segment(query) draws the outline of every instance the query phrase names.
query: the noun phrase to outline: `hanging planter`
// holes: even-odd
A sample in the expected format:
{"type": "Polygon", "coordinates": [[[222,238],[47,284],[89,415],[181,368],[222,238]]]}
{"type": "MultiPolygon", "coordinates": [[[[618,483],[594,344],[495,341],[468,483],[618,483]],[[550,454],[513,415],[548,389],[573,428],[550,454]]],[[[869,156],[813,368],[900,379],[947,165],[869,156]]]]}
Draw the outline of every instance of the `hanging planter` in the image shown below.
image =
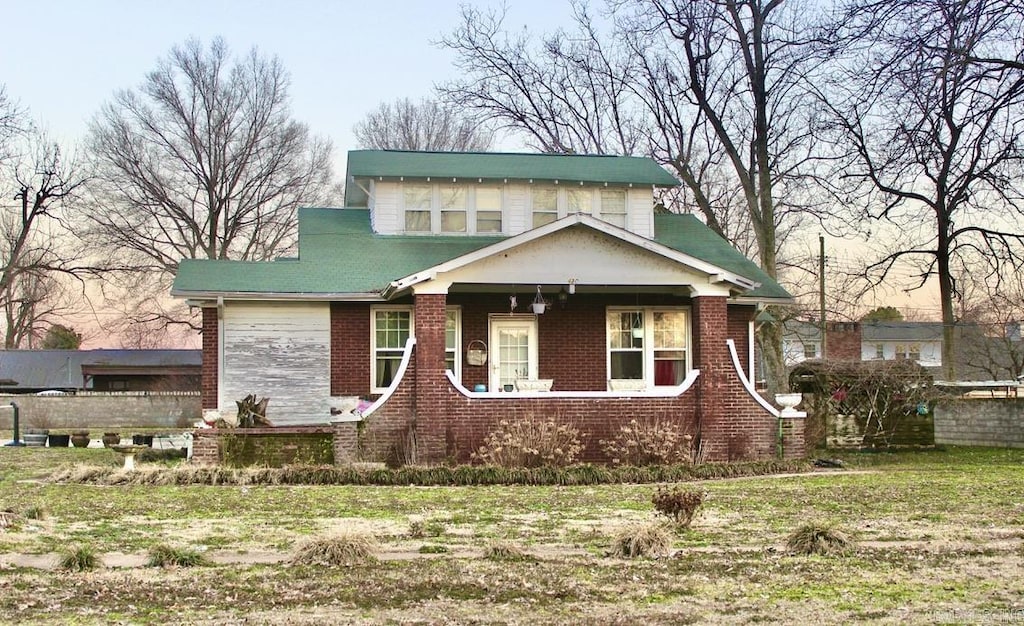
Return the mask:
{"type": "Polygon", "coordinates": [[[644,331],[642,323],[642,319],[639,313],[634,313],[634,316],[632,330],[632,337],[636,339],[641,339],[644,335],[644,331]]]}
{"type": "Polygon", "coordinates": [[[538,284],[537,289],[537,293],[531,305],[532,311],[535,314],[539,315],[545,313],[548,303],[544,299],[541,291],[541,287],[538,284]]]}
{"type": "Polygon", "coordinates": [[[471,366],[481,366],[487,364],[487,346],[482,340],[474,340],[469,343],[467,350],[466,359],[467,364],[471,366]]]}

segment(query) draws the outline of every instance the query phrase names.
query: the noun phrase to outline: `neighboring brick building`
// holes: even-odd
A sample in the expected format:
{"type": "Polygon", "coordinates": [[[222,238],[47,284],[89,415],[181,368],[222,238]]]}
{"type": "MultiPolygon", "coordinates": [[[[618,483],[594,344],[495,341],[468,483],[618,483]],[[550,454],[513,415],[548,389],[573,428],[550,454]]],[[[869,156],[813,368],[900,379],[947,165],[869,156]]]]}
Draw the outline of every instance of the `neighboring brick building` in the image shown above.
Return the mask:
{"type": "Polygon", "coordinates": [[[763,457],[777,453],[779,429],[784,428],[786,456],[803,454],[802,422],[786,418],[753,391],[751,379],[753,319],[759,305],[791,301],[786,291],[692,215],[654,215],[654,190],[677,182],[652,160],[629,157],[357,151],[349,154],[345,209],[304,209],[299,212],[299,258],[260,263],[183,260],[172,293],[203,309],[203,407],[228,411],[248,392],[271,397],[269,417],[276,425],[338,424],[339,432],[359,420],[362,451],[383,458],[414,439],[422,461],[466,460],[501,419],[534,415],[574,421],[586,435],[585,459],[602,460],[598,443],[630,418],[656,417],[676,420],[699,438],[712,459],[763,457]],[[359,402],[370,403],[355,414],[348,411],[359,402]]]}

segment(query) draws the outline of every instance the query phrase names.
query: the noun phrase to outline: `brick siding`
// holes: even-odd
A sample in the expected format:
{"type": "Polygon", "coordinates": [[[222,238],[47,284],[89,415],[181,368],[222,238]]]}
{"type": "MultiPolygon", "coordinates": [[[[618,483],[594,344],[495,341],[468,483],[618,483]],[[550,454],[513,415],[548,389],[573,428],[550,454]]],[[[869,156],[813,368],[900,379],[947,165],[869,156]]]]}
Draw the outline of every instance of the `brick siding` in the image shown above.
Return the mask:
{"type": "Polygon", "coordinates": [[[217,307],[202,308],[202,350],[201,373],[201,408],[206,409],[218,409],[218,393],[219,375],[218,370],[219,360],[218,356],[219,328],[219,321],[217,315],[217,307]]]}

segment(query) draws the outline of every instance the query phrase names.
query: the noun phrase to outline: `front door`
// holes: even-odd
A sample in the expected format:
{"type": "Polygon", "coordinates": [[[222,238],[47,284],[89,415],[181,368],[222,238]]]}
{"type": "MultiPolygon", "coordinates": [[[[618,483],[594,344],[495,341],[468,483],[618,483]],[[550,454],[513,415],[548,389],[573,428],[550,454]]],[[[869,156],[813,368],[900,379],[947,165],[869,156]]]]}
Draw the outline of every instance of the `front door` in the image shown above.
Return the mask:
{"type": "Polygon", "coordinates": [[[489,388],[496,391],[511,389],[517,379],[537,379],[537,321],[535,316],[502,316],[490,317],[490,338],[491,350],[489,388]]]}

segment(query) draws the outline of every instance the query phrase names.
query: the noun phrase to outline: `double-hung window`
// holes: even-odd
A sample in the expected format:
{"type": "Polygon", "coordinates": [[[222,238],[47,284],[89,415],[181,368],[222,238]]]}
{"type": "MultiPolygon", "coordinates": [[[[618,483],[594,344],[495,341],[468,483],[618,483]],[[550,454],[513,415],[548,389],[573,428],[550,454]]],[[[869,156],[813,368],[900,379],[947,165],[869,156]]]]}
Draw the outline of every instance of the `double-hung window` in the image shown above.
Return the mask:
{"type": "Polygon", "coordinates": [[[403,187],[405,226],[406,232],[418,233],[423,232],[428,233],[432,231],[431,220],[433,194],[431,185],[407,184],[403,187]]]}
{"type": "MultiPolygon", "coordinates": [[[[404,355],[406,343],[410,337],[414,336],[414,317],[413,308],[409,306],[380,306],[371,308],[371,377],[373,393],[383,393],[393,382],[404,355]]],[[[446,307],[445,330],[445,367],[453,371],[457,377],[461,377],[461,311],[459,307],[446,307]]]]}
{"type": "Polygon", "coordinates": [[[577,213],[593,214],[593,192],[591,189],[569,188],[566,191],[567,212],[570,214],[577,213]]]}
{"type": "Polygon", "coordinates": [[[406,343],[413,333],[413,313],[410,307],[374,307],[372,311],[372,321],[371,372],[373,392],[382,393],[394,380],[403,356],[406,343]]]}
{"type": "Polygon", "coordinates": [[[532,223],[534,228],[553,222],[558,219],[558,190],[554,187],[541,187],[539,186],[532,189],[531,197],[532,203],[532,223]]]}
{"type": "Polygon", "coordinates": [[[650,386],[673,386],[683,383],[690,368],[689,343],[689,314],[686,308],[662,308],[640,307],[636,308],[609,308],[607,314],[608,358],[608,378],[612,380],[643,380],[650,386]]]}
{"type": "Polygon", "coordinates": [[[621,189],[602,189],[600,192],[600,216],[602,220],[622,228],[626,228],[626,191],[621,189]]]}
{"type": "Polygon", "coordinates": [[[502,233],[502,197],[501,188],[480,186],[475,189],[476,233],[502,233]]]}
{"type": "Polygon", "coordinates": [[[467,229],[467,191],[465,187],[453,186],[441,186],[440,192],[441,231],[445,233],[465,233],[467,229]]]}

